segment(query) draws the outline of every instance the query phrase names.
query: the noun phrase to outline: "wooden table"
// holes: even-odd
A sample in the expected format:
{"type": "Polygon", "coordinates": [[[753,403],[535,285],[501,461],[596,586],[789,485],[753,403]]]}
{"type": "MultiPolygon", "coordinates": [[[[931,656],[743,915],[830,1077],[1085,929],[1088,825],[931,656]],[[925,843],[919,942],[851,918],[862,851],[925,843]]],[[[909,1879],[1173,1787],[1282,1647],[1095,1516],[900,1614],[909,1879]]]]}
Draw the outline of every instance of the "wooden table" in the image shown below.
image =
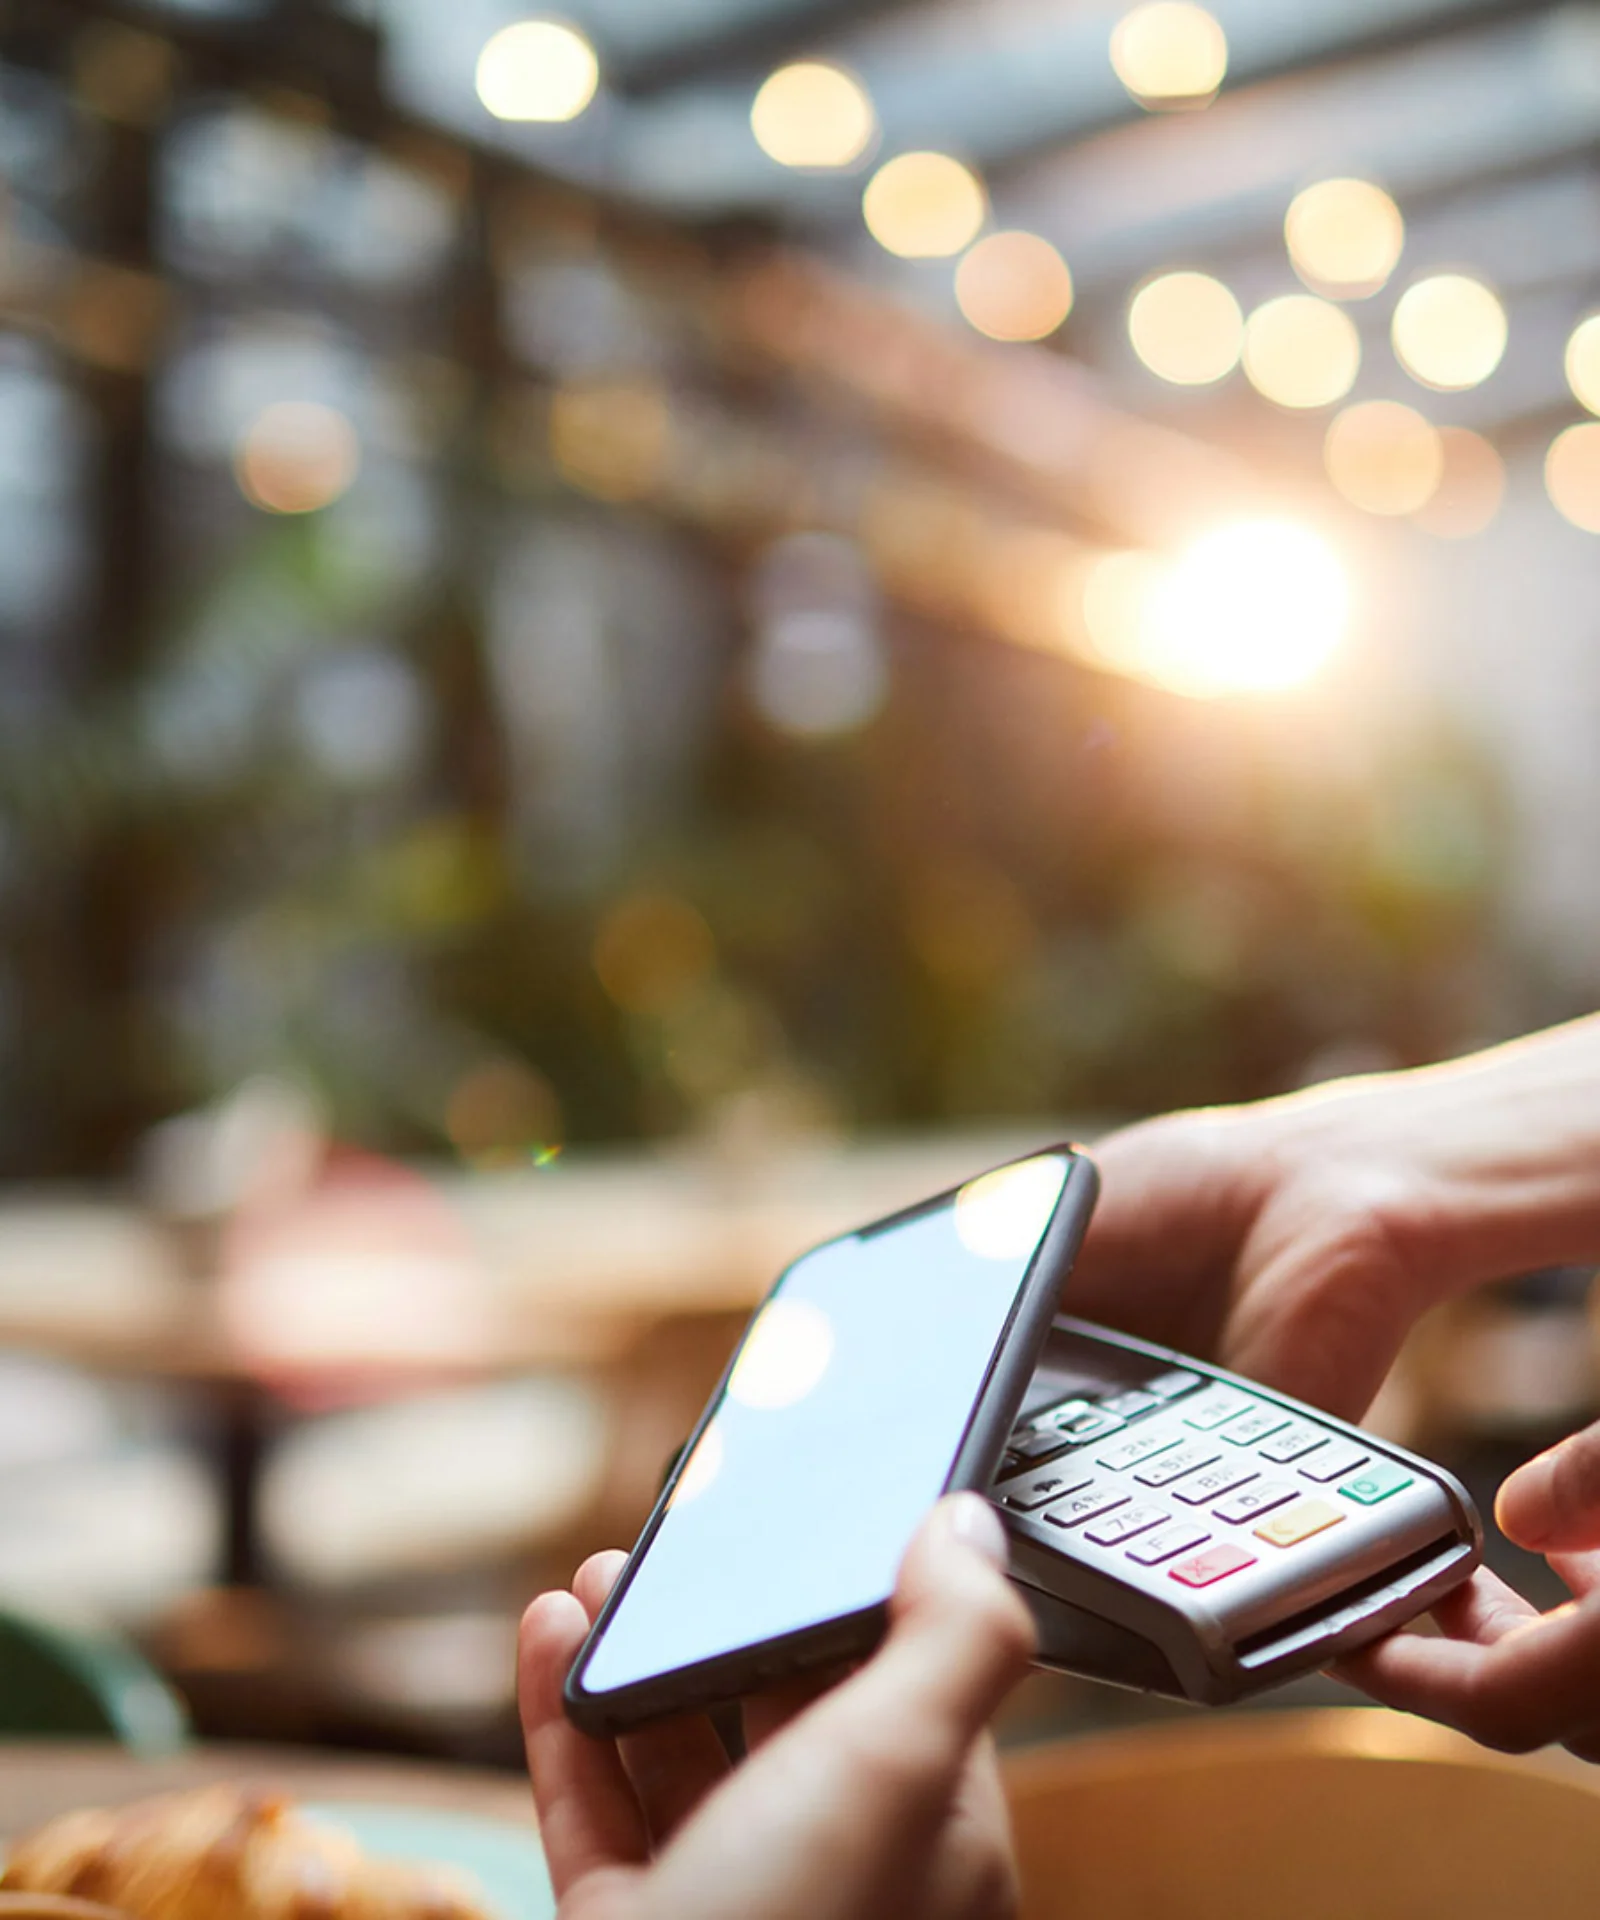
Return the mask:
{"type": "Polygon", "coordinates": [[[302,1801],[405,1805],[470,1815],[536,1829],[527,1781],[507,1774],[327,1752],[248,1745],[208,1745],[187,1754],[160,1760],[141,1759],[107,1743],[0,1741],[0,1836],[21,1833],[51,1817],[75,1808],[118,1804],[152,1794],[231,1780],[282,1792],[302,1801]]]}
{"type": "Polygon", "coordinates": [[[25,1194],[0,1205],[0,1345],[47,1355],[101,1372],[196,1388],[211,1408],[226,1534],[222,1579],[235,1587],[269,1584],[255,1519],[264,1453],[285,1405],[328,1404],[342,1397],[387,1397],[529,1373],[616,1368],[643,1351],[672,1355],[660,1332],[671,1324],[749,1312],[784,1265],[815,1242],[892,1211],[1047,1141],[1043,1130],[918,1137],[850,1147],[828,1144],[750,1156],[688,1151],[578,1153],[540,1171],[467,1174],[391,1169],[398,1194],[426,1207],[425,1228],[445,1235],[459,1283],[419,1329],[384,1304],[385,1259],[395,1266],[387,1298],[403,1309],[410,1296],[405,1228],[371,1254],[371,1272],[341,1324],[300,1326],[291,1299],[275,1314],[271,1292],[259,1293],[253,1322],[240,1320],[238,1291],[181,1273],[175,1245],[131,1207],[81,1194],[25,1194]]]}

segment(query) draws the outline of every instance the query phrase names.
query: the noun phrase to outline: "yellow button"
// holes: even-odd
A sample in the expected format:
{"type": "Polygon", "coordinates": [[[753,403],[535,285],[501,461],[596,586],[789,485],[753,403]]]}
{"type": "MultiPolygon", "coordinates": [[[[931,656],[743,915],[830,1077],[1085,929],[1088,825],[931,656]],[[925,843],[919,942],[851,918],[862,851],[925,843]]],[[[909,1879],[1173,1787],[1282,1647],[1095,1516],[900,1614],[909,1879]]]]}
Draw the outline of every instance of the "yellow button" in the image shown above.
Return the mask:
{"type": "Polygon", "coordinates": [[[1280,1548],[1291,1546],[1339,1523],[1346,1517],[1343,1511],[1322,1499],[1308,1497],[1265,1522],[1254,1530],[1256,1537],[1280,1548]]]}

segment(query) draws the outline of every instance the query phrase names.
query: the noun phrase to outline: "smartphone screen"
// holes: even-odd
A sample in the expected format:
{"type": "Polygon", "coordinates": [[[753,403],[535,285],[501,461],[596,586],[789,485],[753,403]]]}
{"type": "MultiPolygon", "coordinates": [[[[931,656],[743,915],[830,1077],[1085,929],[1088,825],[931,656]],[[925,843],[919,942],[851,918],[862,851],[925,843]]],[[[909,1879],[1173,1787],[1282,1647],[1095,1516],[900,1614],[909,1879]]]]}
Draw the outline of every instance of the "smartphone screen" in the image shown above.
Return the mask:
{"type": "Polygon", "coordinates": [[[1061,1151],[1013,1163],[919,1210],[817,1248],[788,1269],[752,1322],[693,1446],[670,1484],[663,1509],[580,1660],[575,1677],[585,1696],[609,1694],[881,1605],[892,1591],[899,1563],[919,1522],[946,1486],[1035,1257],[1063,1192],[1071,1156],[1061,1151]]]}

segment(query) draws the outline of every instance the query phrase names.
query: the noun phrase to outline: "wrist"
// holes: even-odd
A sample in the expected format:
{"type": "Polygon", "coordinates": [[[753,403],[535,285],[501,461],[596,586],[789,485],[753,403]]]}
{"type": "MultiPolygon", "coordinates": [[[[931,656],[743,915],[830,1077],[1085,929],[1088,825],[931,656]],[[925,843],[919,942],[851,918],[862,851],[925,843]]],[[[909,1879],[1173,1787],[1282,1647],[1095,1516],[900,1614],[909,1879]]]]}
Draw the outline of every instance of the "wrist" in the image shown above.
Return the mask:
{"type": "Polygon", "coordinates": [[[1294,1097],[1293,1150],[1302,1162],[1321,1162],[1321,1177],[1338,1184],[1387,1242],[1424,1306],[1493,1280],[1551,1265],[1600,1263],[1600,1019],[1590,1019],[1435,1067],[1350,1081],[1294,1097]]]}

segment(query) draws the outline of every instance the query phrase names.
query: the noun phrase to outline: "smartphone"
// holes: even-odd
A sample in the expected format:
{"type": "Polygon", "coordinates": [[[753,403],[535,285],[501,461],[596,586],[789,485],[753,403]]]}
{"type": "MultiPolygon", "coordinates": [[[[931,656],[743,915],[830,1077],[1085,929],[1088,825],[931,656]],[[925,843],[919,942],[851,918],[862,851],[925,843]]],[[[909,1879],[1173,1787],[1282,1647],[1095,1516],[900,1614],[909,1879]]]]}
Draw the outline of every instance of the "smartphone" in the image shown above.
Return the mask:
{"type": "Polygon", "coordinates": [[[923,1515],[945,1491],[986,1488],[996,1469],[1094,1204],[1098,1178],[1089,1160],[1064,1144],[1008,1164],[910,1209],[813,1249],[787,1268],[752,1319],[565,1683],[567,1715],[587,1733],[613,1734],[655,1717],[717,1704],[790,1676],[866,1655],[882,1637],[898,1565],[923,1515]]]}

